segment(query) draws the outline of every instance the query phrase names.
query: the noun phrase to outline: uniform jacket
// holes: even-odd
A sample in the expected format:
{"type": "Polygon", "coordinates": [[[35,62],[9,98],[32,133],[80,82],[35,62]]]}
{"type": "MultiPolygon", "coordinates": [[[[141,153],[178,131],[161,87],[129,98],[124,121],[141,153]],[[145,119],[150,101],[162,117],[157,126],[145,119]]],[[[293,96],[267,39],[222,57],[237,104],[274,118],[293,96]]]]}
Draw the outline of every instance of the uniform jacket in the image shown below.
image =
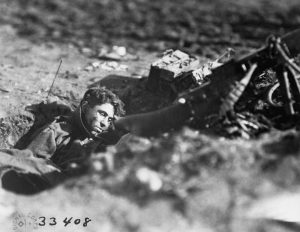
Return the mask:
{"type": "Polygon", "coordinates": [[[25,149],[2,149],[0,151],[15,157],[29,158],[32,157],[48,161],[55,166],[61,171],[60,173],[56,172],[44,175],[42,170],[41,175],[31,174],[10,174],[5,184],[11,187],[6,187],[13,189],[25,182],[40,182],[38,188],[41,189],[45,187],[45,180],[47,185],[57,182],[57,178],[62,179],[69,175],[72,175],[87,166],[89,156],[92,150],[99,149],[116,142],[116,138],[108,136],[96,137],[98,138],[93,137],[86,128],[82,120],[80,107],[70,116],[68,117],[59,117],[52,122],[35,131],[31,137],[28,144],[25,149]]]}
{"type": "Polygon", "coordinates": [[[62,170],[66,169],[73,162],[83,162],[87,157],[87,149],[97,145],[105,144],[104,140],[102,141],[95,141],[90,133],[85,127],[81,119],[81,113],[79,107],[71,116],[67,117],[61,116],[57,118],[52,122],[38,129],[31,136],[29,145],[23,150],[17,149],[4,149],[0,151],[10,153],[8,154],[19,156],[23,154],[30,155],[38,158],[42,158],[50,160],[62,170]]]}

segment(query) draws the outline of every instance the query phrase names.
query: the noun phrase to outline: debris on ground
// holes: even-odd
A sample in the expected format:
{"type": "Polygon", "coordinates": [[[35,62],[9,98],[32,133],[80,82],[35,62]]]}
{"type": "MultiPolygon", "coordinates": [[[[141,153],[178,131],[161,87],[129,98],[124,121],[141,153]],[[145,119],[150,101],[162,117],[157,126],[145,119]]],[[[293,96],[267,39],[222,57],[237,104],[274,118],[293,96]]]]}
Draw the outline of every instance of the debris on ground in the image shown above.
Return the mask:
{"type": "Polygon", "coordinates": [[[287,192],[284,192],[280,194],[276,194],[275,196],[271,196],[264,199],[261,199],[252,204],[249,208],[246,213],[248,218],[254,219],[267,220],[281,222],[286,222],[288,227],[288,223],[295,223],[300,229],[300,191],[287,192]]]}
{"type": "Polygon", "coordinates": [[[138,181],[142,184],[143,184],[149,188],[149,190],[154,192],[158,191],[162,188],[163,184],[163,183],[157,172],[153,171],[148,168],[144,167],[140,167],[137,171],[136,169],[136,177],[138,181]]]}
{"type": "Polygon", "coordinates": [[[119,64],[118,62],[114,61],[108,61],[100,62],[96,61],[96,62],[91,63],[84,68],[84,70],[88,72],[92,72],[98,69],[100,69],[110,71],[126,71],[128,68],[128,66],[123,64],[119,64]]]}
{"type": "Polygon", "coordinates": [[[23,114],[12,116],[5,117],[0,119],[0,147],[3,148],[10,148],[14,147],[21,137],[27,133],[33,125],[34,123],[34,115],[30,113],[26,112],[23,113],[23,114]]]}
{"type": "Polygon", "coordinates": [[[267,118],[262,115],[250,113],[249,111],[243,112],[233,114],[229,114],[222,118],[209,127],[217,132],[216,133],[229,138],[240,138],[249,139],[270,131],[272,127],[272,123],[267,118]]]}
{"type": "Polygon", "coordinates": [[[116,46],[116,45],[109,49],[105,47],[104,47],[100,49],[98,56],[99,59],[104,60],[123,61],[133,60],[137,60],[138,58],[138,56],[128,53],[126,47],[122,46],[116,46]]]}
{"type": "Polygon", "coordinates": [[[78,79],[79,78],[78,74],[74,73],[72,73],[69,71],[65,71],[65,73],[62,73],[58,75],[59,78],[72,79],[78,79]]]}
{"type": "Polygon", "coordinates": [[[0,91],[6,93],[8,93],[12,91],[6,88],[0,87],[0,91]]]}
{"type": "Polygon", "coordinates": [[[195,81],[200,85],[204,83],[209,80],[206,77],[212,73],[211,70],[218,67],[222,65],[222,63],[216,62],[209,62],[192,71],[192,73],[190,74],[195,81]]]}
{"type": "Polygon", "coordinates": [[[90,72],[94,71],[99,68],[100,68],[100,62],[93,62],[89,64],[84,68],[85,71],[90,72]]]}

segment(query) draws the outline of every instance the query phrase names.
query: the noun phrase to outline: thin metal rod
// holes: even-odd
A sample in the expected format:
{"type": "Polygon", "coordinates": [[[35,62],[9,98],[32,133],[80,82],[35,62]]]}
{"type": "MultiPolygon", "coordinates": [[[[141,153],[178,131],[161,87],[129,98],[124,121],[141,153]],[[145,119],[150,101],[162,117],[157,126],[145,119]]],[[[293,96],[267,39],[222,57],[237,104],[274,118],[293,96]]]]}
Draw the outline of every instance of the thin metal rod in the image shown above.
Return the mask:
{"type": "Polygon", "coordinates": [[[288,63],[288,65],[292,67],[296,72],[300,73],[300,67],[291,60],[293,59],[290,59],[284,51],[279,44],[276,44],[277,49],[280,54],[284,60],[288,63]]]}
{"type": "Polygon", "coordinates": [[[295,113],[293,106],[293,103],[292,94],[290,91],[290,83],[288,77],[288,73],[285,66],[284,65],[280,65],[277,69],[277,73],[281,91],[284,98],[283,100],[284,102],[285,112],[289,115],[294,115],[295,113]]]}
{"type": "Polygon", "coordinates": [[[297,104],[300,104],[300,87],[297,79],[296,74],[292,67],[291,68],[288,64],[287,66],[288,72],[289,70],[288,76],[291,86],[291,88],[294,98],[295,99],[297,104]]]}
{"type": "Polygon", "coordinates": [[[53,86],[57,77],[59,71],[62,63],[62,59],[61,59],[57,70],[54,78],[50,88],[48,92],[47,99],[48,101],[48,98],[51,92],[53,86]]]}
{"type": "Polygon", "coordinates": [[[219,62],[219,60],[220,60],[227,55],[229,59],[230,55],[230,53],[235,50],[231,49],[233,48],[228,48],[227,50],[216,59],[215,60],[214,62],[219,62]]]}

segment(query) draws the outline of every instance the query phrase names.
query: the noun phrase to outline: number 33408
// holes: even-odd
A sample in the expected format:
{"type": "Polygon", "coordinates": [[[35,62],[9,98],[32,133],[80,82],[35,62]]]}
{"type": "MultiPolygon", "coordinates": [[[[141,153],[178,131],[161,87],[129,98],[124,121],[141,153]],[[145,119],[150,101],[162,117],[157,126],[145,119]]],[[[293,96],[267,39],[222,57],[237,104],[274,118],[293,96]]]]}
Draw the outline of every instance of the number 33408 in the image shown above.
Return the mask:
{"type": "MultiPolygon", "coordinates": [[[[82,225],[83,227],[87,227],[88,223],[91,222],[91,219],[87,217],[82,220],[78,218],[77,219],[73,219],[73,217],[68,218],[67,216],[62,222],[66,228],[69,224],[82,225]]],[[[58,219],[57,221],[56,217],[52,217],[48,218],[42,216],[38,218],[40,219],[39,220],[38,225],[41,226],[45,226],[49,225],[50,226],[54,226],[58,224],[58,219]]]]}

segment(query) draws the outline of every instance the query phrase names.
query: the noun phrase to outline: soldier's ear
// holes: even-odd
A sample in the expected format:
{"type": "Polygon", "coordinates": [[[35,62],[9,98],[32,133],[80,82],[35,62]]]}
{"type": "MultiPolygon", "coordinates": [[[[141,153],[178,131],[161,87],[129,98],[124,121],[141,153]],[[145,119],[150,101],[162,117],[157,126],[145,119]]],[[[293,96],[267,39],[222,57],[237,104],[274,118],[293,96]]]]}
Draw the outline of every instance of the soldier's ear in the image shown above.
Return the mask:
{"type": "Polygon", "coordinates": [[[83,113],[86,113],[87,109],[89,106],[87,101],[82,101],[81,104],[81,109],[83,113]]]}

